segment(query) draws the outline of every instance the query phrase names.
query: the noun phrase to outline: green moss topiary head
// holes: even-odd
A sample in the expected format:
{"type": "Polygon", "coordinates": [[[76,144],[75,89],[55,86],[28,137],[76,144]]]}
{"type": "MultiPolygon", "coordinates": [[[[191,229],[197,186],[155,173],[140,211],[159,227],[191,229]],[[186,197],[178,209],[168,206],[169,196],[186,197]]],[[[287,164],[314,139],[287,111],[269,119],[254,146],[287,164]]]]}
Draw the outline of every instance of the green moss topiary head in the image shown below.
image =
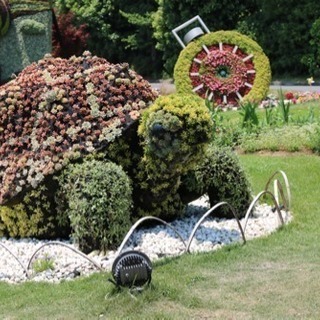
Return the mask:
{"type": "Polygon", "coordinates": [[[206,106],[203,99],[194,95],[171,94],[173,95],[163,96],[156,99],[152,106],[143,113],[142,120],[138,129],[138,133],[142,139],[144,155],[138,166],[136,175],[139,185],[136,201],[137,213],[139,216],[148,215],[158,216],[164,219],[170,219],[178,216],[182,214],[183,205],[176,193],[180,183],[180,176],[195,167],[210,140],[213,129],[213,124],[206,106]]]}
{"type": "Polygon", "coordinates": [[[271,71],[269,61],[262,49],[257,43],[248,37],[235,31],[219,31],[207,34],[190,43],[180,54],[174,70],[174,76],[177,92],[181,93],[198,95],[212,99],[219,104],[224,105],[232,104],[237,105],[239,100],[255,102],[261,101],[266,95],[268,91],[271,79],[271,71]]]}
{"type": "Polygon", "coordinates": [[[159,97],[149,109],[144,112],[138,131],[144,140],[145,153],[153,158],[157,157],[170,162],[178,158],[185,159],[197,154],[203,148],[204,144],[210,140],[212,131],[213,124],[208,111],[203,100],[196,96],[180,94],[171,94],[171,95],[159,97]]]}

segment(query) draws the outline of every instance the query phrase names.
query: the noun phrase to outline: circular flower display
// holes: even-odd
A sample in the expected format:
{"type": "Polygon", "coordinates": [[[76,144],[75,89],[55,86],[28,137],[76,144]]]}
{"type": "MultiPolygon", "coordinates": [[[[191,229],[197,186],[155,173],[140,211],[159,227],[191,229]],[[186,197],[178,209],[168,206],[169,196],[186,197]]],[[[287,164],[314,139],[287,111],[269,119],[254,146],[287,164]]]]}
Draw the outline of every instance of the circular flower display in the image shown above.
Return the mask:
{"type": "Polygon", "coordinates": [[[239,102],[244,100],[257,101],[262,100],[267,93],[271,78],[271,74],[269,62],[262,50],[253,40],[234,31],[222,31],[208,34],[191,43],[182,51],[176,64],[174,74],[177,91],[181,93],[188,93],[192,92],[202,97],[213,101],[217,104],[223,106],[237,106],[239,102]]]}

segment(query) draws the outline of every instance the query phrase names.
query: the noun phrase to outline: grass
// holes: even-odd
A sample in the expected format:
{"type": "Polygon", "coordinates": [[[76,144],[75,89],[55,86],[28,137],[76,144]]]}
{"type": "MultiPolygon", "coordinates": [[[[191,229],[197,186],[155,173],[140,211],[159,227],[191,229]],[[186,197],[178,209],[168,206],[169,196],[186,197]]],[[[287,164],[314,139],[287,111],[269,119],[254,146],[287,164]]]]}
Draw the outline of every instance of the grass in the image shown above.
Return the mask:
{"type": "Polygon", "coordinates": [[[240,159],[251,182],[255,194],[262,190],[270,175],[278,169],[284,170],[289,177],[293,199],[294,222],[270,236],[251,241],[244,245],[233,245],[213,253],[185,255],[177,258],[163,260],[154,264],[152,286],[139,294],[130,293],[127,289],[117,291],[107,280],[109,274],[97,274],[90,277],[55,285],[43,283],[27,283],[19,285],[0,284],[0,319],[320,319],[320,284],[317,280],[320,276],[319,234],[320,222],[320,209],[318,203],[318,187],[320,179],[320,157],[313,155],[272,156],[241,155],[240,159]]]}

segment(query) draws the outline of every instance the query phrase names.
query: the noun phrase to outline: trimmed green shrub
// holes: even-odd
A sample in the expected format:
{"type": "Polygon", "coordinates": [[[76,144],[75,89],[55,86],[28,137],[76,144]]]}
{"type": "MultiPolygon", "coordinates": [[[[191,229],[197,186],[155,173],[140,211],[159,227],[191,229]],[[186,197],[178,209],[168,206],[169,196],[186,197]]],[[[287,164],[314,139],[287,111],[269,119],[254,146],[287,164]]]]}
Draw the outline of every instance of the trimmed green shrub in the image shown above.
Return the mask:
{"type": "MultiPolygon", "coordinates": [[[[255,71],[251,91],[248,86],[242,100],[243,101],[259,102],[266,96],[269,89],[269,85],[271,80],[271,71],[269,61],[262,49],[257,43],[248,37],[235,31],[219,31],[207,34],[206,34],[188,44],[186,48],[182,50],[180,54],[174,69],[174,76],[176,88],[178,93],[192,94],[194,87],[190,74],[192,72],[193,64],[195,63],[194,58],[205,49],[202,46],[206,46],[210,51],[210,47],[215,46],[219,49],[219,44],[231,46],[229,50],[237,46],[245,55],[253,55],[252,59],[253,67],[255,71]]],[[[225,77],[224,74],[228,75],[228,70],[213,70],[212,72],[218,72],[216,78],[225,77]]],[[[205,86],[200,91],[196,91],[194,94],[204,90],[203,94],[207,94],[205,86]]],[[[200,67],[200,75],[202,71],[203,67],[201,62],[200,67]]],[[[221,95],[226,95],[228,92],[222,92],[221,95]]],[[[206,57],[206,51],[202,54],[206,57]]],[[[239,58],[242,59],[242,53],[239,58]]]]}
{"type": "Polygon", "coordinates": [[[69,217],[72,229],[72,236],[79,245],[80,250],[84,252],[89,252],[95,249],[105,250],[108,248],[116,248],[120,243],[130,226],[130,215],[132,203],[132,191],[129,179],[121,167],[113,163],[94,160],[86,160],[81,163],[71,164],[66,168],[58,178],[61,189],[59,193],[61,201],[68,205],[64,211],[69,217]]]}
{"type": "MultiPolygon", "coordinates": [[[[222,201],[228,202],[235,210],[239,218],[244,216],[252,200],[251,193],[251,188],[248,180],[241,166],[238,158],[234,152],[228,148],[218,148],[214,145],[210,145],[201,161],[194,171],[189,173],[182,179],[186,185],[184,188],[191,194],[193,193],[197,195],[207,193],[209,197],[211,207],[222,201]]],[[[233,214],[227,206],[223,206],[213,214],[218,217],[229,218],[233,218],[233,214]]]]}
{"type": "Polygon", "coordinates": [[[135,191],[137,195],[136,199],[137,214],[140,216],[149,215],[153,215],[168,219],[174,218],[182,214],[184,205],[179,198],[177,192],[180,182],[180,176],[193,168],[201,158],[204,151],[205,147],[212,137],[213,123],[204,100],[196,96],[192,95],[173,94],[166,96],[162,96],[156,99],[153,105],[144,112],[138,131],[140,136],[143,140],[144,156],[139,163],[136,172],[135,178],[137,187],[135,191]]]}
{"type": "Polygon", "coordinates": [[[317,149],[317,143],[319,149],[319,126],[317,123],[307,124],[302,126],[296,125],[286,125],[282,127],[277,127],[270,129],[270,127],[262,127],[259,133],[245,134],[244,133],[240,141],[240,149],[245,152],[249,153],[263,150],[274,151],[286,151],[290,152],[301,151],[305,149],[316,151],[317,149]]]}

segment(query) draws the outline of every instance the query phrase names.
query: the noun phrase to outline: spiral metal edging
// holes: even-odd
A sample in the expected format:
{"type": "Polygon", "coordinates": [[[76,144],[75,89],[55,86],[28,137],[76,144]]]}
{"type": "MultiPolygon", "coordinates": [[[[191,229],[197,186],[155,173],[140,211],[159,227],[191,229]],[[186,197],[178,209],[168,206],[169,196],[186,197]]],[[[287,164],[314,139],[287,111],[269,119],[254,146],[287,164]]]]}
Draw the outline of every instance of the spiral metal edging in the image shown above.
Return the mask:
{"type": "Polygon", "coordinates": [[[24,267],[22,263],[18,258],[8,247],[1,243],[0,242],[0,246],[6,250],[12,255],[22,268],[23,269],[25,273],[27,278],[29,278],[29,274],[27,269],[24,267]]]}
{"type": "Polygon", "coordinates": [[[179,232],[167,222],[157,217],[150,216],[146,216],[138,220],[130,229],[126,235],[119,248],[118,249],[116,256],[118,256],[121,252],[123,249],[123,248],[130,237],[137,227],[143,222],[147,220],[155,220],[160,222],[167,226],[172,230],[173,230],[183,243],[186,248],[186,246],[185,242],[179,232]]]}
{"type": "Polygon", "coordinates": [[[49,242],[42,245],[36,250],[35,251],[31,257],[28,263],[27,270],[30,268],[31,263],[33,259],[36,255],[43,247],[51,245],[59,245],[67,248],[84,258],[90,262],[101,271],[103,271],[102,267],[93,260],[86,255],[80,251],[62,242],[58,241],[51,241],[53,242],[49,242]]]}
{"type": "Polygon", "coordinates": [[[187,254],[188,253],[190,253],[190,246],[196,232],[199,227],[204,220],[215,210],[219,207],[223,205],[227,205],[231,210],[236,220],[242,236],[243,241],[244,245],[246,242],[245,235],[242,227],[236,213],[234,209],[229,203],[225,202],[220,202],[208,210],[198,221],[194,227],[189,237],[186,249],[187,254]]]}

